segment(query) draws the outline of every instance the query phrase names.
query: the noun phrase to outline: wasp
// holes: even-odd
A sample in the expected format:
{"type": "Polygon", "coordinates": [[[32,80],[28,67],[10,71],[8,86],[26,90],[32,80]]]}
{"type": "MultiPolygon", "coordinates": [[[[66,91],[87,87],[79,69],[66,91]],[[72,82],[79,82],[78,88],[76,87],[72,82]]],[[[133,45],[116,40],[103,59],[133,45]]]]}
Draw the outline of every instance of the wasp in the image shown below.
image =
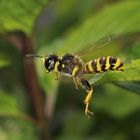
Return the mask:
{"type": "Polygon", "coordinates": [[[87,93],[87,97],[86,95],[84,102],[85,106],[85,114],[88,116],[93,114],[93,112],[89,110],[89,105],[91,98],[93,94],[93,88],[89,81],[84,78],[84,75],[87,74],[92,74],[105,72],[111,70],[123,71],[123,62],[118,58],[113,56],[99,57],[96,59],[90,60],[89,62],[85,63],[83,63],[82,59],[76,55],[70,54],[65,54],[61,57],[57,56],[59,55],[52,54],[45,57],[43,56],[32,54],[28,54],[25,56],[30,57],[36,57],[41,58],[46,70],[46,72],[52,72],[56,73],[56,79],[60,78],[59,77],[59,73],[61,73],[72,78],[75,84],[76,88],[80,87],[84,87],[87,93]]]}
{"type": "Polygon", "coordinates": [[[59,74],[64,74],[62,75],[68,76],[72,78],[75,84],[77,90],[80,87],[84,88],[86,90],[87,94],[84,101],[85,107],[85,115],[89,117],[89,115],[93,115],[93,113],[89,108],[90,101],[93,94],[93,88],[91,84],[85,77],[86,74],[91,74],[102,73],[108,71],[124,71],[123,65],[124,65],[123,61],[120,58],[108,55],[109,56],[100,57],[91,60],[87,62],[83,62],[83,60],[76,54],[81,54],[79,55],[81,56],[88,53],[89,54],[96,50],[95,49],[95,48],[104,47],[110,42],[112,38],[119,39],[123,39],[119,37],[121,36],[115,37],[117,36],[111,36],[103,38],[102,39],[94,43],[92,43],[85,47],[87,49],[82,49],[82,51],[78,52],[75,54],[69,53],[65,54],[62,56],[61,57],[55,54],[48,55],[46,56],[42,56],[34,54],[27,54],[26,57],[40,58],[42,61],[45,67],[47,73],[52,72],[54,72],[56,75],[56,80],[60,79],[59,78],[59,74]]]}

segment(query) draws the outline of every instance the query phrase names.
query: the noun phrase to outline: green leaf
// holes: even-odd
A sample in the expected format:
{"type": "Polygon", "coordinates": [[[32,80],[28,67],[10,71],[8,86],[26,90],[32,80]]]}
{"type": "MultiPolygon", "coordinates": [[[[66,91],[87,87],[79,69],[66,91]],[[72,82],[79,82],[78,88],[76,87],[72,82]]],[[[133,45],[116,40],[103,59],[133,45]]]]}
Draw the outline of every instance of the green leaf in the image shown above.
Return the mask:
{"type": "Polygon", "coordinates": [[[135,82],[137,81],[128,81],[126,82],[119,82],[115,83],[116,85],[129,90],[134,92],[140,94],[140,81],[135,82]]]}
{"type": "MultiPolygon", "coordinates": [[[[98,85],[100,83],[115,82],[118,81],[116,82],[121,81],[140,81],[140,59],[135,59],[137,60],[132,60],[130,63],[126,64],[124,64],[124,70],[123,72],[115,71],[106,72],[106,74],[98,81],[98,85]]],[[[95,81],[94,77],[93,79],[90,79],[90,83],[94,83],[95,81]]]]}
{"type": "Polygon", "coordinates": [[[117,36],[127,34],[131,34],[140,31],[140,24],[138,24],[140,21],[140,2],[138,1],[125,1],[112,5],[111,5],[107,7],[101,12],[96,15],[89,18],[85,20],[85,22],[76,28],[74,28],[64,36],[66,37],[60,38],[55,40],[52,44],[44,46],[40,52],[40,53],[44,54],[45,53],[54,53],[61,54],[71,52],[76,52],[87,47],[87,44],[95,42],[104,37],[112,34],[117,36]]]}
{"type": "Polygon", "coordinates": [[[18,107],[18,105],[16,99],[17,98],[12,97],[14,96],[9,95],[4,92],[0,91],[0,115],[21,115],[21,113],[18,107]]]}
{"type": "Polygon", "coordinates": [[[95,91],[97,96],[94,104],[92,104],[93,108],[97,107],[96,108],[96,109],[106,113],[116,118],[117,118],[121,119],[126,117],[131,114],[140,109],[140,104],[139,99],[140,101],[140,96],[136,94],[133,94],[133,92],[124,89],[116,86],[112,84],[105,84],[104,86],[103,84],[103,89],[100,91],[95,91]],[[100,93],[102,94],[99,95],[99,93],[100,93]],[[97,95],[98,94],[98,97],[97,95]]]}
{"type": "Polygon", "coordinates": [[[21,140],[38,140],[39,138],[39,133],[36,125],[31,122],[27,121],[17,118],[13,118],[1,117],[0,122],[0,140],[16,140],[14,139],[21,140]]]}
{"type": "Polygon", "coordinates": [[[0,68],[2,68],[10,65],[10,62],[8,60],[2,59],[4,60],[0,59],[0,68]]]}
{"type": "Polygon", "coordinates": [[[5,0],[1,0],[0,3],[0,32],[9,31],[17,30],[21,30],[27,33],[31,33],[33,27],[35,23],[35,21],[41,10],[47,2],[49,0],[39,0],[33,1],[35,0],[29,0],[28,2],[23,0],[11,0],[13,1],[5,0]]]}
{"type": "Polygon", "coordinates": [[[58,0],[50,3],[49,4],[46,9],[47,12],[42,14],[39,18],[39,24],[36,25],[37,28],[35,29],[39,29],[37,32],[36,37],[38,41],[38,45],[37,49],[43,45],[51,41],[61,35],[72,27],[76,25],[78,22],[78,24],[90,15],[94,13],[100,7],[101,3],[104,0],[87,0],[89,1],[81,0],[58,0]],[[62,4],[57,4],[57,3],[61,3],[62,4]]]}

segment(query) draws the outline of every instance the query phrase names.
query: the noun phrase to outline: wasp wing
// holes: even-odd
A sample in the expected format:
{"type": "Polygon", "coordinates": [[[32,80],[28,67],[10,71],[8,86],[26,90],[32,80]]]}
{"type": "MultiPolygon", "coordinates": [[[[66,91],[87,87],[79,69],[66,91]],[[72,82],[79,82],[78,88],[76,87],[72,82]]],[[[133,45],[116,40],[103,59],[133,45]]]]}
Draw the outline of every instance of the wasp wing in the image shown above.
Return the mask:
{"type": "Polygon", "coordinates": [[[97,73],[91,78],[90,78],[89,82],[91,83],[89,84],[94,84],[95,83],[102,78],[104,78],[102,77],[106,74],[104,73],[97,73]]]}
{"type": "Polygon", "coordinates": [[[115,51],[120,49],[118,48],[117,49],[114,47],[119,47],[117,46],[119,45],[116,46],[113,44],[115,41],[118,42],[118,40],[121,41],[123,41],[121,40],[125,38],[123,36],[109,35],[109,36],[102,38],[96,42],[92,42],[88,44],[87,45],[82,47],[81,50],[80,50],[76,52],[75,51],[75,55],[77,55],[82,58],[84,62],[85,62],[92,59],[93,61],[93,59],[98,57],[112,55],[116,55],[117,53],[117,51],[115,51]]]}
{"type": "Polygon", "coordinates": [[[99,49],[105,47],[111,40],[113,36],[110,35],[110,36],[102,38],[96,42],[89,42],[86,46],[82,47],[82,49],[75,53],[78,54],[76,55],[82,56],[86,55],[90,53],[94,53],[92,52],[95,51],[97,49],[99,49]]]}

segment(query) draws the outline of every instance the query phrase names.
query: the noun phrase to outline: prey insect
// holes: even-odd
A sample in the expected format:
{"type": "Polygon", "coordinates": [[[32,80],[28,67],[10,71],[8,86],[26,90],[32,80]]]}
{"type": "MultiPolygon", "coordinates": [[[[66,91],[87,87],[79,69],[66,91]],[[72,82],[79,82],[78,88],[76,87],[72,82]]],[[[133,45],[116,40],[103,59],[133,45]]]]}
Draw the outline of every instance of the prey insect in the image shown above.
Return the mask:
{"type": "Polygon", "coordinates": [[[53,54],[45,57],[43,56],[32,54],[27,54],[26,57],[36,57],[41,58],[47,72],[55,72],[56,74],[56,79],[60,78],[59,77],[59,73],[61,73],[72,78],[75,84],[76,88],[81,87],[85,88],[87,95],[85,98],[84,102],[85,106],[85,114],[88,116],[93,114],[94,113],[89,110],[89,105],[91,98],[93,94],[93,88],[89,81],[84,78],[84,75],[87,74],[92,74],[105,72],[111,70],[123,71],[123,62],[118,58],[112,56],[100,57],[96,58],[98,59],[94,59],[86,63],[83,62],[81,58],[76,55],[70,54],[65,54],[61,57],[60,57],[57,55],[53,54]]]}

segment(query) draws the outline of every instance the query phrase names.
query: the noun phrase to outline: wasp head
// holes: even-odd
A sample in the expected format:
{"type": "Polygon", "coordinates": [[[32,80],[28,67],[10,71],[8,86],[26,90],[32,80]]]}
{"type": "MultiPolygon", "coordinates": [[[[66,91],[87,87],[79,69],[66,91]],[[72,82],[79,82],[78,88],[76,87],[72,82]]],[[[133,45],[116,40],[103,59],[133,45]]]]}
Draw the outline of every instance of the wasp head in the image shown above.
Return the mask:
{"type": "Polygon", "coordinates": [[[48,72],[53,71],[55,67],[55,64],[59,59],[57,55],[50,55],[46,57],[45,60],[45,67],[48,72]]]}

